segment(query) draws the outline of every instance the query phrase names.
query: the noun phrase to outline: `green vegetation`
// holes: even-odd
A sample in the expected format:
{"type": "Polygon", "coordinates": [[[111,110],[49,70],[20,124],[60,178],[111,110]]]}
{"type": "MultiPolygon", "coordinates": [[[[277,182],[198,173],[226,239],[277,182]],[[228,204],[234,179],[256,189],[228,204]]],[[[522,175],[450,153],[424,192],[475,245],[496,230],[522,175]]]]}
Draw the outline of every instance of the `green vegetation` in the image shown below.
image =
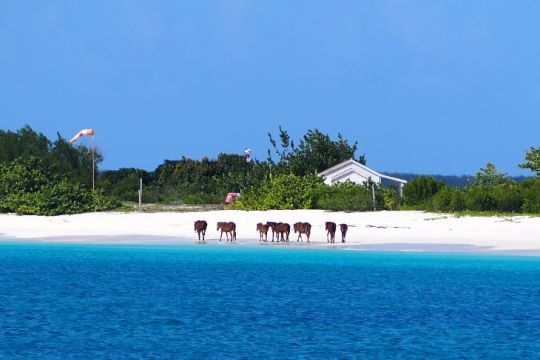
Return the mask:
{"type": "Polygon", "coordinates": [[[346,182],[333,185],[334,186],[326,186],[317,204],[319,208],[327,210],[338,211],[366,211],[373,210],[374,206],[372,192],[368,187],[361,185],[354,184],[350,182],[346,182]]]}
{"type": "Polygon", "coordinates": [[[529,169],[534,172],[536,177],[540,177],[540,147],[536,148],[532,147],[527,151],[525,158],[525,163],[518,165],[522,168],[529,169]]]}
{"type": "MultiPolygon", "coordinates": [[[[230,206],[236,209],[256,210],[277,209],[322,209],[336,211],[366,211],[388,209],[414,209],[445,212],[470,213],[486,212],[527,213],[540,213],[540,148],[530,148],[521,167],[532,170],[535,177],[519,182],[498,171],[494,164],[488,163],[463,187],[453,187],[428,175],[411,179],[404,189],[404,198],[399,197],[395,188],[366,184],[358,185],[349,182],[330,186],[324,184],[315,174],[352,157],[365,165],[365,155],[356,157],[357,143],[350,143],[339,134],[335,140],[315,129],[309,131],[295,144],[287,132],[280,127],[277,137],[268,133],[271,147],[266,161],[246,161],[245,156],[234,154],[219,154],[217,158],[196,160],[183,157],[178,160],[166,160],[153,171],[130,168],[97,172],[96,191],[91,191],[92,175],[91,149],[83,145],[73,146],[60,135],[53,141],[26,126],[16,132],[0,131],[0,212],[14,212],[20,214],[54,215],[106,210],[121,207],[121,202],[137,202],[140,178],[144,183],[143,202],[147,203],[179,206],[222,203],[228,192],[241,192],[242,196],[230,206]]],[[[98,151],[96,157],[98,166],[103,158],[98,151]]]]}
{"type": "MultiPolygon", "coordinates": [[[[343,161],[348,160],[354,157],[357,150],[357,142],[351,145],[339,133],[337,141],[332,140],[328,135],[322,133],[318,130],[309,130],[300,141],[298,146],[296,146],[286,131],[279,127],[279,138],[280,142],[279,145],[269,132],[268,136],[275,154],[280,158],[276,161],[274,161],[271,150],[268,150],[268,162],[274,170],[280,173],[292,173],[299,176],[314,175],[331,167],[343,161]]],[[[365,156],[363,155],[356,160],[362,164],[365,164],[365,156]]]]}
{"type": "Polygon", "coordinates": [[[404,201],[407,205],[419,207],[425,207],[430,199],[442,189],[445,185],[443,182],[435,180],[432,176],[421,176],[408,182],[404,188],[403,194],[404,198],[404,201]]]}
{"type": "Polygon", "coordinates": [[[317,200],[325,186],[319,178],[315,176],[297,176],[293,174],[281,174],[276,176],[270,176],[261,183],[260,186],[251,188],[243,194],[241,198],[237,200],[233,203],[232,207],[236,209],[252,210],[285,209],[308,209],[315,208],[317,200]]]}
{"type": "Polygon", "coordinates": [[[404,189],[404,203],[406,207],[442,212],[457,212],[476,213],[480,212],[499,213],[540,213],[540,179],[537,173],[535,178],[529,179],[519,183],[512,180],[505,174],[498,172],[496,166],[488,162],[473,178],[469,179],[469,184],[463,188],[448,187],[430,177],[420,177],[408,183],[404,189]]]}
{"type": "MultiPolygon", "coordinates": [[[[66,140],[59,136],[55,142],[51,142],[44,136],[33,131],[27,126],[16,132],[10,132],[0,131],[0,212],[14,212],[18,214],[50,215],[69,214],[91,211],[98,211],[111,209],[117,207],[119,203],[105,194],[101,191],[91,191],[91,163],[90,150],[83,146],[73,147],[66,140]]],[[[97,160],[102,160],[98,153],[97,160]]]]}

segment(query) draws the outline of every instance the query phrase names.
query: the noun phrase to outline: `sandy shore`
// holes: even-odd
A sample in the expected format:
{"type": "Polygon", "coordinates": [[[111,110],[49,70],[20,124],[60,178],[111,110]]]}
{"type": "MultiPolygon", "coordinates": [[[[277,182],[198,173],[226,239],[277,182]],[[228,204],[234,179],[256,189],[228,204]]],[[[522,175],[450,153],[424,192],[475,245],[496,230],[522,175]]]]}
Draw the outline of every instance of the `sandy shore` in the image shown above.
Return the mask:
{"type": "MultiPolygon", "coordinates": [[[[503,217],[459,217],[414,211],[353,213],[329,212],[317,210],[296,210],[292,211],[271,211],[261,212],[229,211],[145,213],[92,213],[76,215],[49,217],[0,214],[0,238],[4,241],[24,240],[29,241],[129,244],[193,244],[197,238],[192,226],[195,220],[205,219],[209,225],[206,237],[207,243],[218,243],[219,233],[216,229],[216,221],[234,221],[237,225],[238,244],[259,244],[256,222],[280,221],[292,224],[300,220],[312,223],[311,246],[327,246],[326,235],[324,228],[325,221],[349,224],[346,246],[354,246],[361,249],[427,251],[487,251],[492,250],[540,252],[540,217],[517,216],[509,218],[503,217]]],[[[342,246],[338,229],[335,245],[342,246]]],[[[297,235],[291,233],[291,245],[296,243],[297,235]]]]}

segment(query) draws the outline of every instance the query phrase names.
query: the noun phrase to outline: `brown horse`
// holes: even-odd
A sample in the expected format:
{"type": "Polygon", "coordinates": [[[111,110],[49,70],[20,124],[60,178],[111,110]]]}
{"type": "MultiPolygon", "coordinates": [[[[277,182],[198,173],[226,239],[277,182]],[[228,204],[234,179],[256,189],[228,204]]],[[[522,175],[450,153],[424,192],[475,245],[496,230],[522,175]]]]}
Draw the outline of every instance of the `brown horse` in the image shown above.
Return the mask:
{"type": "Polygon", "coordinates": [[[335,242],[336,224],[333,222],[326,222],[325,224],[325,228],[327,232],[327,242],[333,243],[335,242]]]}
{"type": "Polygon", "coordinates": [[[259,233],[260,237],[260,241],[268,242],[267,241],[267,235],[269,227],[268,225],[260,223],[258,223],[257,226],[257,230],[259,233]],[[263,241],[263,237],[264,235],[264,239],[263,241]]]}
{"type": "Polygon", "coordinates": [[[233,222],[218,222],[217,225],[217,230],[221,229],[220,240],[221,242],[223,233],[225,232],[227,241],[229,241],[229,237],[228,235],[230,232],[231,236],[230,242],[234,241],[232,240],[236,241],[236,224],[233,222]]]}
{"type": "Polygon", "coordinates": [[[276,233],[278,234],[277,239],[278,237],[278,241],[289,242],[290,226],[288,223],[282,223],[280,222],[276,224],[274,228],[276,233]],[[281,234],[281,241],[279,238],[281,234]]]}
{"type": "Polygon", "coordinates": [[[297,240],[297,241],[302,240],[303,243],[302,234],[302,233],[306,234],[307,240],[307,242],[311,242],[309,240],[311,228],[311,224],[307,223],[298,222],[293,225],[295,233],[299,232],[299,236],[297,240]]]}
{"type": "Polygon", "coordinates": [[[201,233],[202,235],[203,243],[205,239],[205,235],[207,227],[207,222],[204,220],[196,220],[194,224],[194,229],[198,234],[198,239],[200,242],[201,238],[201,233]]]}
{"type": "Polygon", "coordinates": [[[346,224],[340,224],[340,228],[342,236],[342,243],[345,243],[345,240],[348,229],[348,225],[346,224]]]}
{"type": "MultiPolygon", "coordinates": [[[[274,237],[276,232],[275,228],[277,224],[276,222],[271,222],[267,221],[266,225],[270,230],[271,228],[272,234],[272,242],[274,242],[274,237]]],[[[278,240],[279,242],[279,239],[278,240]]]]}

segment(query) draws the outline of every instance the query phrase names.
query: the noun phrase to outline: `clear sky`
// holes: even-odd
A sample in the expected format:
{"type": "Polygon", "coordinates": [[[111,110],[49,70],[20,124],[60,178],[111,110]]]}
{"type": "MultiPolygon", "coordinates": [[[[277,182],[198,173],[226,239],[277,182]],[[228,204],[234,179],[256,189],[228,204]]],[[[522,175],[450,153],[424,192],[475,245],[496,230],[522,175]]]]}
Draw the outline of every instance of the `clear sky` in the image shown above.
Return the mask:
{"type": "Polygon", "coordinates": [[[370,166],[380,171],[450,174],[473,174],[489,160],[511,175],[531,174],[518,168],[528,147],[540,145],[540,1],[467,1],[360,1],[244,1],[240,0],[220,1],[8,1],[0,1],[0,128],[15,130],[26,124],[54,139],[57,131],[68,139],[82,128],[95,128],[97,144],[106,158],[101,168],[140,167],[151,171],[165,159],[214,157],[221,152],[240,153],[249,146],[257,159],[264,159],[269,145],[266,132],[276,133],[280,124],[296,139],[313,127],[335,138],[339,132],[352,141],[357,140],[370,166]]]}

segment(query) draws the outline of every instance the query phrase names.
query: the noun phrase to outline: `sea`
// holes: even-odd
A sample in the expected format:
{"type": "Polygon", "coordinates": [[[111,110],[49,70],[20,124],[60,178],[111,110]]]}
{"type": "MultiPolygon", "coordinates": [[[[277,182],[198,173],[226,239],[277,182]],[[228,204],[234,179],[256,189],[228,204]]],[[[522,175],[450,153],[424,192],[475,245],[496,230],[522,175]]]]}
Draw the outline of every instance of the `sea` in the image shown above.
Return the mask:
{"type": "Polygon", "coordinates": [[[112,245],[81,245],[1,242],[0,247],[0,359],[404,359],[540,359],[540,257],[462,253],[388,252],[261,246],[209,245],[160,246],[112,245]]]}

